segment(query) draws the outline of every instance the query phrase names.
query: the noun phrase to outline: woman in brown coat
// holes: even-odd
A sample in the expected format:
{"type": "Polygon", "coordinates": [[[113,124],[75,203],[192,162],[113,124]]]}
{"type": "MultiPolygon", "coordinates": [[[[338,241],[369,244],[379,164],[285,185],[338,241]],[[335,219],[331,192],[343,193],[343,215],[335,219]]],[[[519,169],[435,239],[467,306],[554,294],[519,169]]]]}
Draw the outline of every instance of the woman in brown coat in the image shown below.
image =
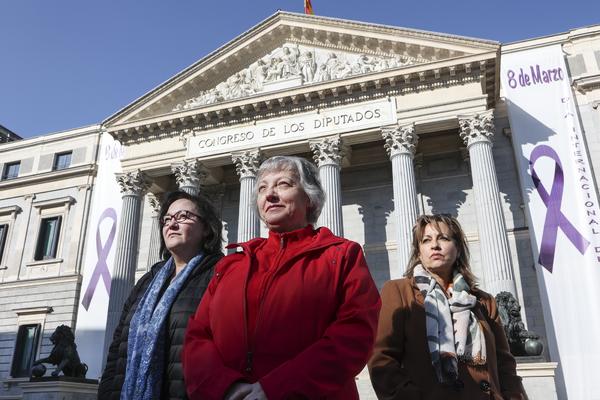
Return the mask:
{"type": "Polygon", "coordinates": [[[413,231],[412,255],[405,278],[387,282],[381,291],[382,306],[374,352],[369,364],[369,370],[374,389],[380,400],[474,399],[527,399],[521,380],[516,374],[516,363],[510,352],[493,296],[476,288],[475,278],[469,267],[469,252],[464,234],[457,220],[451,216],[439,214],[419,217],[413,231]]]}

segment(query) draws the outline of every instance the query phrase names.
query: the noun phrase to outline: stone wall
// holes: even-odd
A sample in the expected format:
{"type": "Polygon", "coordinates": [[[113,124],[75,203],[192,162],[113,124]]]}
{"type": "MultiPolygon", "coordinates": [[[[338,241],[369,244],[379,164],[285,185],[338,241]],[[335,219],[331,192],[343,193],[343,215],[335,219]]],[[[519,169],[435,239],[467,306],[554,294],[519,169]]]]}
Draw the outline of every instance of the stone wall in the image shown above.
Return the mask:
{"type": "Polygon", "coordinates": [[[10,374],[18,326],[19,322],[41,323],[42,329],[39,358],[48,356],[53,347],[49,339],[56,327],[62,324],[75,327],[80,286],[80,276],[66,276],[57,278],[4,283],[0,284],[0,381],[2,381],[2,387],[0,391],[3,395],[17,394],[21,392],[16,383],[24,379],[19,378],[11,379],[10,374]]]}

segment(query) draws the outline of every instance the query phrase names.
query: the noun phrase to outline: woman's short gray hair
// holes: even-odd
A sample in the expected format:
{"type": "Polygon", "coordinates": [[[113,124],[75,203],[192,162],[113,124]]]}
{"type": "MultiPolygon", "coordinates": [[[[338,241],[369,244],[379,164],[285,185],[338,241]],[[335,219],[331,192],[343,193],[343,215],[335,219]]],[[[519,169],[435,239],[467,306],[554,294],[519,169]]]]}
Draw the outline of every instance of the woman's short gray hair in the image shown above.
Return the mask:
{"type": "Polygon", "coordinates": [[[307,215],[307,221],[311,224],[315,224],[322,210],[325,200],[325,194],[319,178],[317,169],[314,164],[303,158],[294,156],[274,156],[264,161],[260,166],[257,173],[257,183],[254,188],[253,194],[254,198],[254,203],[257,204],[258,184],[261,178],[265,173],[276,172],[284,170],[289,170],[297,176],[300,186],[309,198],[310,205],[307,215]]]}

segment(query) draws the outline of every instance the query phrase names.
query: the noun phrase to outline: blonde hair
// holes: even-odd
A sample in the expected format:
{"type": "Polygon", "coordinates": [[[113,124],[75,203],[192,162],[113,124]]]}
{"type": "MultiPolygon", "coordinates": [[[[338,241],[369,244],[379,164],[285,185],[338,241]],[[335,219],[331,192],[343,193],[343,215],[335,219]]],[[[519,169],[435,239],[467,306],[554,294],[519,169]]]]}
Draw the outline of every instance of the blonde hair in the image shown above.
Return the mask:
{"type": "Polygon", "coordinates": [[[451,238],[457,248],[457,257],[453,269],[461,273],[470,288],[477,287],[477,279],[471,270],[469,261],[470,254],[465,235],[457,219],[450,215],[446,214],[435,214],[431,215],[422,215],[418,217],[412,231],[413,233],[411,255],[405,277],[412,277],[414,269],[417,265],[421,263],[420,258],[419,246],[424,234],[425,228],[430,224],[441,233],[440,225],[445,225],[450,232],[451,238]]]}

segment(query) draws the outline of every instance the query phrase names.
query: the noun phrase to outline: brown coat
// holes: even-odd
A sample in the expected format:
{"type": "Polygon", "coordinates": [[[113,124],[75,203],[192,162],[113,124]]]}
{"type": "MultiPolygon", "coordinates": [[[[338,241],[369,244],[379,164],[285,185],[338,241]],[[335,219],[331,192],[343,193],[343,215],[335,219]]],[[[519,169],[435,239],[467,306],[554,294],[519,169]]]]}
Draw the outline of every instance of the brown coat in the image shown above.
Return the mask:
{"type": "Polygon", "coordinates": [[[516,374],[516,363],[510,352],[497,310],[495,300],[488,294],[477,289],[472,292],[479,300],[472,311],[481,322],[486,342],[487,366],[475,367],[459,362],[459,379],[465,384],[461,390],[439,384],[431,362],[426,336],[424,301],[423,295],[417,288],[412,277],[387,282],[381,291],[382,307],[380,314],[377,337],[373,355],[368,365],[373,386],[380,400],[392,400],[467,399],[471,400],[482,399],[527,399],[521,380],[516,374]]]}

